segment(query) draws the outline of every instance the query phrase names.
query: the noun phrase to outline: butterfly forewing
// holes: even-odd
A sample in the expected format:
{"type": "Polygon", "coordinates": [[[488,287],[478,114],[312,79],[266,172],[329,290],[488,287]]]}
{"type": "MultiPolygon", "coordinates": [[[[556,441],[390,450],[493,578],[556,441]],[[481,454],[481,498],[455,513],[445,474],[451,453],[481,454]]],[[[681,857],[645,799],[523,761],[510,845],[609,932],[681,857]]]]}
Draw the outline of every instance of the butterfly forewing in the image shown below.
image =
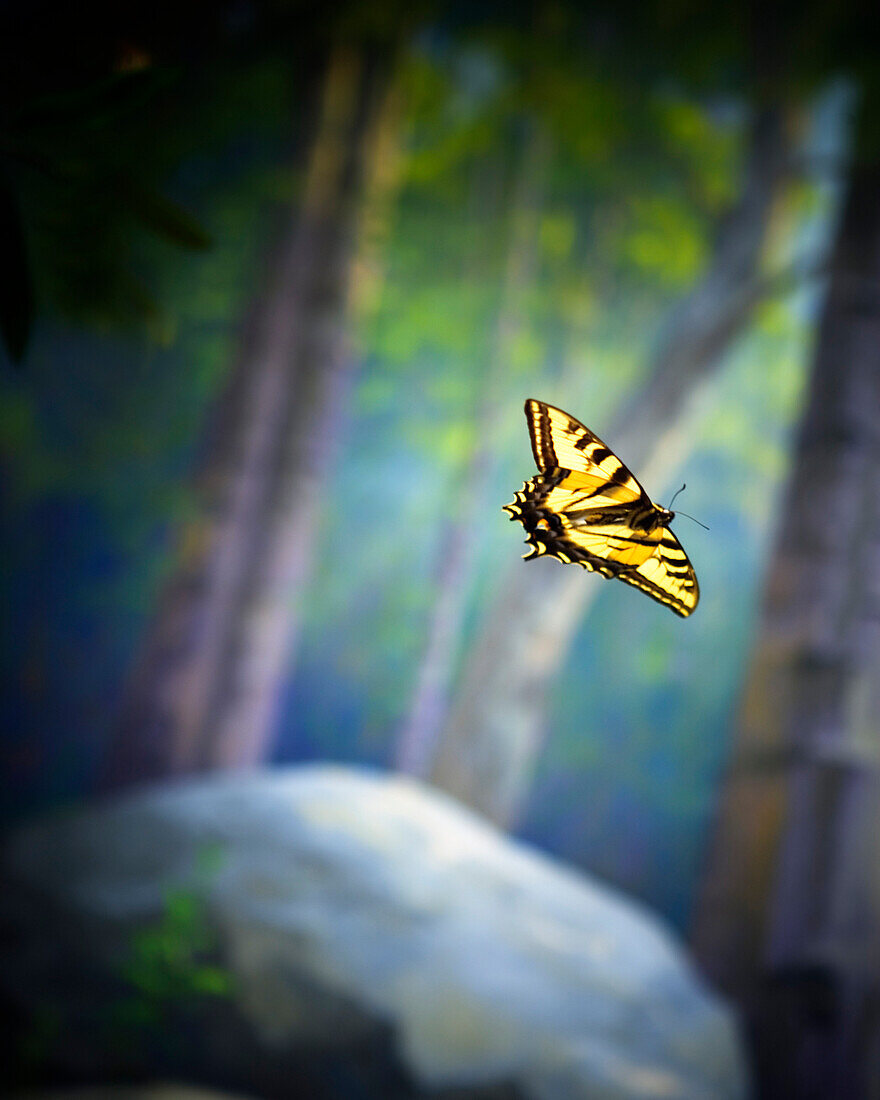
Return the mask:
{"type": "Polygon", "coordinates": [[[685,617],[698,605],[699,589],[694,571],[678,540],[664,523],[669,515],[652,503],[634,476],[602,441],[568,413],[542,402],[528,399],[525,408],[534,455],[541,474],[526,482],[506,510],[525,527],[531,551],[526,558],[547,555],[629,583],[685,617]]]}
{"type": "Polygon", "coordinates": [[[593,433],[571,415],[544,403],[531,399],[526,401],[525,408],[533,451],[539,470],[545,473],[559,468],[570,472],[566,482],[569,487],[594,496],[593,504],[603,503],[605,499],[612,503],[622,500],[635,500],[645,496],[643,488],[616,455],[593,433]]]}

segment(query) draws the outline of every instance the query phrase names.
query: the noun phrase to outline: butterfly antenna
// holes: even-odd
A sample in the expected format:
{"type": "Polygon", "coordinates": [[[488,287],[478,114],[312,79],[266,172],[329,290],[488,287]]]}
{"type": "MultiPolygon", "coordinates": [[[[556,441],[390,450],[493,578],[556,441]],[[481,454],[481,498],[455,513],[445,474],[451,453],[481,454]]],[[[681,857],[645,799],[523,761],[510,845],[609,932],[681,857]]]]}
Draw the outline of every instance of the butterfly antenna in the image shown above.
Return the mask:
{"type": "Polygon", "coordinates": [[[669,508],[668,510],[672,511],[672,505],[677,496],[686,488],[686,483],[683,484],[674,494],[670,501],[669,508]]]}
{"type": "MultiPolygon", "coordinates": [[[[691,519],[706,530],[710,529],[708,526],[686,513],[679,511],[677,514],[685,517],[691,519]]],[[[669,511],[672,511],[672,505],[677,497],[686,487],[686,483],[682,483],[684,484],[678,489],[670,500],[669,511]]]]}
{"type": "Polygon", "coordinates": [[[710,528],[698,520],[686,513],[684,513],[679,510],[676,514],[691,519],[699,525],[708,531],[710,528]]]}

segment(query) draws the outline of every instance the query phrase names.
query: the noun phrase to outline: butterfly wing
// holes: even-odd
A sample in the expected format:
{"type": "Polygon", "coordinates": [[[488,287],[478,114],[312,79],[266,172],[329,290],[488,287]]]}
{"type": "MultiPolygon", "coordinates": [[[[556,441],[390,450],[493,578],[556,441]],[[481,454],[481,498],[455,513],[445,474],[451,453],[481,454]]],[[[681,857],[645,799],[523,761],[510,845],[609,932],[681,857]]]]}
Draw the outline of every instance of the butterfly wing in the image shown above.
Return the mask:
{"type": "Polygon", "coordinates": [[[593,508],[639,501],[650,502],[642,486],[609,447],[579,421],[564,411],[540,401],[529,399],[524,405],[533,451],[538,468],[545,475],[560,470],[569,471],[569,476],[558,487],[577,490],[593,508]]]}
{"type": "Polygon", "coordinates": [[[669,528],[658,528],[659,539],[654,552],[636,567],[618,572],[617,578],[638,588],[656,600],[668,606],[681,617],[688,617],[696,607],[700,597],[699,585],[692,565],[678,540],[669,528]]]}
{"type": "Polygon", "coordinates": [[[524,404],[533,450],[541,474],[526,482],[512,503],[503,508],[524,525],[531,550],[526,559],[545,554],[633,585],[682,616],[690,615],[699,600],[699,589],[692,566],[677,539],[667,527],[660,525],[662,510],[656,507],[633,475],[604,442],[571,415],[545,403],[530,399],[524,404]],[[656,517],[656,523],[644,521],[656,517]]]}
{"type": "Polygon", "coordinates": [[[566,563],[575,563],[609,577],[618,576],[622,569],[637,567],[654,553],[660,538],[659,532],[634,531],[626,521],[633,512],[632,498],[624,499],[603,507],[590,506],[596,498],[578,488],[566,487],[571,478],[571,471],[560,470],[554,475],[543,475],[526,482],[512,503],[504,506],[504,510],[522,523],[527,532],[527,541],[532,548],[525,560],[546,554],[566,563]]]}

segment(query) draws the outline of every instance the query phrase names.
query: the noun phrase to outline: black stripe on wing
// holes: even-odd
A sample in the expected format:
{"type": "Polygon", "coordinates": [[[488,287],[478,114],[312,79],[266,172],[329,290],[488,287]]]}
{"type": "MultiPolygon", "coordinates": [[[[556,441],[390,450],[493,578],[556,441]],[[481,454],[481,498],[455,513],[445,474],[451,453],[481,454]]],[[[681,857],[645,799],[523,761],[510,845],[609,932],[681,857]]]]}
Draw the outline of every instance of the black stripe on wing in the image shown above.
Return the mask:
{"type": "Polygon", "coordinates": [[[677,539],[668,528],[663,528],[661,539],[654,553],[635,569],[628,569],[617,574],[618,579],[639,589],[659,602],[669,607],[681,617],[688,617],[697,606],[700,596],[699,585],[691,563],[677,539]]]}
{"type": "Polygon", "coordinates": [[[633,498],[645,496],[644,490],[632,474],[608,446],[578,420],[562,410],[534,399],[525,401],[525,412],[534,456],[539,470],[545,474],[557,468],[602,476],[603,480],[628,487],[633,498]]]}

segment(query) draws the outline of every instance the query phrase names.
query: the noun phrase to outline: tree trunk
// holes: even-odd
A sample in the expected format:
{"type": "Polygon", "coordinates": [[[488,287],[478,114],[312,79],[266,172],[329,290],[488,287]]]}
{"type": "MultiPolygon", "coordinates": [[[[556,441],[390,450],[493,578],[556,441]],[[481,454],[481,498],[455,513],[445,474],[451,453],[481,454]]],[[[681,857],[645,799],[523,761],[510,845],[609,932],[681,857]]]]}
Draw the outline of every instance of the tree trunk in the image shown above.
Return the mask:
{"type": "MultiPolygon", "coordinates": [[[[431,781],[501,825],[511,826],[523,804],[536,760],[548,686],[564,661],[576,628],[600,586],[585,580],[581,570],[559,568],[556,563],[539,560],[509,571],[467,662],[462,685],[438,750],[431,781]]],[[[683,455],[677,424],[695,386],[710,374],[745,323],[756,300],[759,265],[772,213],[783,182],[786,147],[783,113],[770,107],[755,112],[741,198],[719,229],[712,261],[705,278],[674,312],[644,386],[627,401],[606,436],[648,484],[659,484],[683,455]]]]}
{"type": "Polygon", "coordinates": [[[448,710],[450,688],[472,582],[480,525],[476,515],[483,506],[496,452],[497,394],[520,328],[523,294],[533,278],[536,258],[543,177],[549,153],[546,137],[537,124],[531,124],[523,141],[511,201],[511,225],[502,293],[488,365],[473,420],[471,453],[458,479],[460,489],[454,515],[443,535],[437,591],[428,628],[427,646],[418,673],[415,692],[396,747],[397,768],[407,773],[424,776],[430,767],[440,731],[448,710]]]}
{"type": "Polygon", "coordinates": [[[734,751],[723,790],[693,931],[694,950],[707,974],[742,1005],[754,1035],[761,1094],[796,1099],[871,1096],[868,1074],[880,1071],[880,738],[880,245],[880,168],[855,168],[839,228],[806,408],[770,571],[760,632],[745,690],[734,751]]]}
{"type": "Polygon", "coordinates": [[[202,481],[208,505],[205,516],[184,531],[178,568],[165,588],[141,658],[128,686],[104,778],[109,786],[208,769],[255,764],[265,756],[273,731],[280,688],[295,638],[315,527],[321,473],[326,465],[330,422],[345,390],[348,369],[344,325],[357,205],[369,144],[366,140],[385,66],[379,60],[339,47],[329,63],[299,212],[281,234],[274,277],[267,291],[255,303],[211,444],[202,481]]]}

